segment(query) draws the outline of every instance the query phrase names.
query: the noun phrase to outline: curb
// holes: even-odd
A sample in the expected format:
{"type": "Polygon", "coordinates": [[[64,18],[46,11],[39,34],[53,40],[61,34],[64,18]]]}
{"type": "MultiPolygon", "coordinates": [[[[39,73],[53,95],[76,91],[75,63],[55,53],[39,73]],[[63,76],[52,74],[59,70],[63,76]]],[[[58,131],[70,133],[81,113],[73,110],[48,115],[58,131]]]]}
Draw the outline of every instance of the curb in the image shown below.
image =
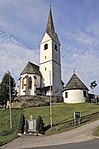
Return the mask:
{"type": "Polygon", "coordinates": [[[98,128],[97,126],[94,130],[89,133],[89,136],[93,137],[91,138],[95,138],[99,139],[99,136],[95,136],[91,134],[98,128]]]}

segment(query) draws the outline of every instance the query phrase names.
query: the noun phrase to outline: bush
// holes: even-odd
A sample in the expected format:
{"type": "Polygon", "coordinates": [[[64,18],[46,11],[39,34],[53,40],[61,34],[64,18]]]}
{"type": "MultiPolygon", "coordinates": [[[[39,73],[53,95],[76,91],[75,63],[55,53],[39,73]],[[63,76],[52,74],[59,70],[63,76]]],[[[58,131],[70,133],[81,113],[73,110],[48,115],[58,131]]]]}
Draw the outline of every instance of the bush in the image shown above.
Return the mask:
{"type": "Polygon", "coordinates": [[[38,116],[37,121],[36,120],[37,125],[36,128],[39,133],[44,134],[44,125],[43,120],[41,116],[38,116]]]}
{"type": "Polygon", "coordinates": [[[24,132],[25,119],[24,114],[21,114],[20,120],[19,123],[19,132],[23,134],[24,132]]]}

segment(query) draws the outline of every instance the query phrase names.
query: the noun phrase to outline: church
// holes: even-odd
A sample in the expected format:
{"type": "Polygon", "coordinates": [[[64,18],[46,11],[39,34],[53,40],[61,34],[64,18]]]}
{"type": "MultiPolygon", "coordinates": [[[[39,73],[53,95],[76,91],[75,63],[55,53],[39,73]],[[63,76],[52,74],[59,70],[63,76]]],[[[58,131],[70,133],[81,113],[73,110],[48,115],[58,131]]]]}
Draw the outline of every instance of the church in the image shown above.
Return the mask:
{"type": "Polygon", "coordinates": [[[39,66],[28,61],[27,65],[26,66],[23,70],[20,76],[18,83],[18,89],[17,87],[18,96],[29,95],[48,95],[58,96],[62,96],[63,85],[64,85],[62,80],[61,79],[61,69],[60,50],[60,43],[56,32],[55,31],[52,14],[51,7],[50,8],[46,29],[43,37],[40,44],[40,64],[39,66]]]}

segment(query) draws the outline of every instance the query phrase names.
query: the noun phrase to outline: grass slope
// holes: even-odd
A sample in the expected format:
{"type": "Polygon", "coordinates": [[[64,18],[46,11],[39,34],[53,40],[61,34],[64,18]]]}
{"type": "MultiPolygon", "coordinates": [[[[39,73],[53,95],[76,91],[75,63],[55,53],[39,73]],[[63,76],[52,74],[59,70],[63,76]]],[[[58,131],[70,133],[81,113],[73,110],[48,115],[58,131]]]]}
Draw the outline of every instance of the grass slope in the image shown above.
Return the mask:
{"type": "MultiPolygon", "coordinates": [[[[30,115],[34,115],[33,116],[36,120],[38,116],[41,115],[43,119],[45,126],[46,126],[50,125],[49,112],[50,109],[49,106],[44,106],[46,107],[35,107],[20,109],[12,109],[12,121],[13,127],[12,131],[10,130],[9,121],[10,117],[9,119],[10,112],[9,114],[9,109],[0,109],[0,144],[2,145],[4,143],[8,142],[13,139],[17,137],[17,135],[16,135],[18,131],[18,125],[21,113],[24,113],[25,118],[28,119],[30,115]]],[[[75,111],[79,111],[81,114],[81,116],[85,116],[85,115],[93,113],[99,111],[99,105],[94,104],[90,103],[74,104],[67,104],[61,103],[63,104],[58,104],[52,105],[53,121],[53,123],[54,125],[60,122],[65,120],[69,120],[73,119],[73,112],[75,111]]],[[[55,133],[58,133],[62,131],[64,131],[67,129],[64,129],[64,125],[63,125],[58,128],[61,131],[56,132],[56,127],[51,128],[46,131],[46,133],[47,135],[55,133]]]]}

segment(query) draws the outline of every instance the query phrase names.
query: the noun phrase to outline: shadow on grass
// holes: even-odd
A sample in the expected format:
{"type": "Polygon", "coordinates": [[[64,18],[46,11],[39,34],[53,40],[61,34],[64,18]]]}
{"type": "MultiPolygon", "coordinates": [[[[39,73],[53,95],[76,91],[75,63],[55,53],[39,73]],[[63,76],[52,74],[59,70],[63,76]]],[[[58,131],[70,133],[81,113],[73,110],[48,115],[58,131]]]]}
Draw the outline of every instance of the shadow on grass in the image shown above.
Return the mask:
{"type": "Polygon", "coordinates": [[[47,130],[51,128],[51,127],[52,126],[48,125],[44,127],[44,131],[46,132],[47,130]]]}

